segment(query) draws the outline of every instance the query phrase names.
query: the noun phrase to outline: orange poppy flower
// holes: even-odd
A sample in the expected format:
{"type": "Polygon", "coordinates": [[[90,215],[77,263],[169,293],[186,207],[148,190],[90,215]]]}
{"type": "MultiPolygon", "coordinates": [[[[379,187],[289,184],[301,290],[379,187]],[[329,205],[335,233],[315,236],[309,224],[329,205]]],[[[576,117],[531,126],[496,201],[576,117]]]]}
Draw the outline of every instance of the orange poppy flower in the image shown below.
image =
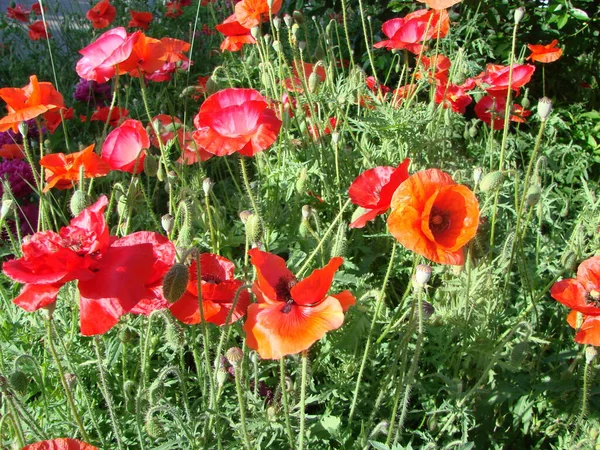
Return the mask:
{"type": "Polygon", "coordinates": [[[45,167],[45,175],[46,185],[43,190],[44,194],[52,188],[63,189],[73,188],[78,181],[83,167],[83,178],[92,178],[104,176],[110,172],[110,168],[107,162],[94,152],[94,143],[83,150],[70,154],[56,153],[46,155],[39,160],[40,166],[45,167]]]}
{"type": "Polygon", "coordinates": [[[462,1],[463,0],[417,0],[422,3],[426,3],[430,8],[439,10],[448,8],[462,1]]]}
{"type": "Polygon", "coordinates": [[[567,317],[567,323],[573,328],[577,330],[575,336],[575,342],[582,344],[586,344],[596,346],[600,346],[600,316],[595,316],[582,314],[576,310],[572,310],[567,317]],[[581,319],[577,318],[581,314],[581,319]]]}
{"type": "Polygon", "coordinates": [[[282,0],[274,0],[270,10],[269,8],[267,0],[242,0],[235,5],[235,15],[239,23],[244,27],[250,29],[260,24],[264,15],[275,14],[279,11],[282,5],[282,0]]]}
{"type": "Polygon", "coordinates": [[[127,73],[131,76],[136,77],[140,77],[140,71],[142,75],[148,75],[162,68],[166,60],[166,50],[165,46],[160,40],[149,37],[139,31],[139,35],[134,45],[130,56],[118,66],[120,74],[127,73]]]}
{"type": "Polygon", "coordinates": [[[560,48],[556,47],[558,40],[554,39],[550,44],[544,45],[538,45],[528,44],[528,48],[533,53],[525,59],[544,63],[548,63],[553,62],[557,60],[561,57],[563,52],[560,48]]]}
{"type": "Polygon", "coordinates": [[[100,121],[105,123],[108,119],[110,127],[116,127],[122,119],[126,119],[130,110],[116,106],[111,111],[109,106],[105,106],[97,109],[91,116],[90,121],[100,121]],[[109,110],[110,111],[110,119],[109,116],[109,110]]]}
{"type": "Polygon", "coordinates": [[[333,257],[324,268],[315,270],[304,280],[299,281],[286,266],[285,261],[280,257],[254,248],[249,251],[251,262],[256,269],[257,277],[252,289],[257,298],[258,303],[254,303],[249,306],[244,329],[248,346],[257,351],[262,359],[278,359],[286,355],[296,354],[307,349],[318,340],[322,338],[326,332],[339,328],[343,323],[345,310],[355,303],[355,298],[348,290],[335,295],[328,294],[335,274],[344,260],[339,257],[333,257]]]}
{"type": "Polygon", "coordinates": [[[28,25],[29,30],[28,33],[30,39],[33,40],[47,39],[51,36],[45,26],[43,21],[39,20],[28,25]]]}
{"type": "Polygon", "coordinates": [[[102,0],[86,12],[86,18],[92,22],[93,28],[98,29],[104,28],[108,26],[115,20],[116,16],[116,8],[108,2],[110,0],[102,0]]]}
{"type": "Polygon", "coordinates": [[[56,108],[64,107],[64,101],[62,95],[48,82],[38,82],[37,76],[31,75],[29,84],[22,88],[4,88],[0,89],[0,98],[5,101],[7,105],[8,115],[0,120],[0,132],[6,131],[11,128],[14,132],[18,132],[18,124],[23,121],[27,121],[56,108]]]}
{"type": "Polygon", "coordinates": [[[391,204],[392,211],[387,222],[390,233],[406,248],[435,262],[443,264],[460,265],[464,264],[463,246],[475,236],[479,220],[479,208],[477,199],[468,187],[456,184],[449,174],[437,169],[429,169],[412,175],[400,185],[394,194],[391,204]]]}

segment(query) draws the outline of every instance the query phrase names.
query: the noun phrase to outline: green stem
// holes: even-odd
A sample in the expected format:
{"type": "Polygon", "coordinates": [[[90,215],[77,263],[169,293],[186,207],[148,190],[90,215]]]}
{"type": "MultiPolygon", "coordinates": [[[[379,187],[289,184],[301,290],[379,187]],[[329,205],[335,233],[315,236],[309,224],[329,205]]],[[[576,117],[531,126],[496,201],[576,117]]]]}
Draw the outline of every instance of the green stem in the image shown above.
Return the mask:
{"type": "Polygon", "coordinates": [[[280,360],[280,387],[282,395],[283,410],[284,408],[283,414],[285,418],[286,430],[288,435],[288,439],[290,448],[293,448],[294,442],[292,430],[290,420],[290,412],[288,400],[287,395],[287,391],[285,369],[285,359],[283,356],[280,360]]]}
{"type": "Polygon", "coordinates": [[[238,366],[234,368],[234,373],[235,383],[238,400],[240,411],[240,419],[244,441],[245,449],[250,450],[252,447],[247,430],[246,419],[245,401],[244,397],[240,378],[240,367],[238,366]]]}
{"type": "Polygon", "coordinates": [[[303,450],[304,446],[305,422],[305,407],[306,393],[307,375],[308,357],[308,353],[305,349],[302,353],[302,368],[301,381],[300,404],[300,427],[298,439],[298,450],[303,450]]]}

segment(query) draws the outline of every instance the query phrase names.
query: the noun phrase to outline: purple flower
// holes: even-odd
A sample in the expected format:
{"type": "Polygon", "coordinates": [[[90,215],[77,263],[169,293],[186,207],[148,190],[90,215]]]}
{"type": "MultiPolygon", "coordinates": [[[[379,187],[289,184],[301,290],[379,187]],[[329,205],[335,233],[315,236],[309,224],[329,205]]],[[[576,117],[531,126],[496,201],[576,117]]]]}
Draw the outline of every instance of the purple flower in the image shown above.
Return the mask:
{"type": "Polygon", "coordinates": [[[37,229],[39,208],[37,204],[31,203],[27,203],[17,207],[18,216],[19,216],[20,229],[23,236],[33,234],[37,229]]]}
{"type": "Polygon", "coordinates": [[[102,84],[92,80],[79,79],[81,80],[76,84],[73,96],[76,101],[87,103],[93,106],[106,106],[111,97],[111,88],[109,84],[103,83],[102,84]]]}
{"type": "MultiPolygon", "coordinates": [[[[8,183],[13,194],[16,199],[19,199],[27,196],[33,192],[34,180],[32,170],[27,162],[19,159],[13,159],[11,160],[4,160],[0,162],[0,180],[6,180],[8,183]]],[[[0,183],[0,198],[4,192],[4,185],[0,183]]]]}

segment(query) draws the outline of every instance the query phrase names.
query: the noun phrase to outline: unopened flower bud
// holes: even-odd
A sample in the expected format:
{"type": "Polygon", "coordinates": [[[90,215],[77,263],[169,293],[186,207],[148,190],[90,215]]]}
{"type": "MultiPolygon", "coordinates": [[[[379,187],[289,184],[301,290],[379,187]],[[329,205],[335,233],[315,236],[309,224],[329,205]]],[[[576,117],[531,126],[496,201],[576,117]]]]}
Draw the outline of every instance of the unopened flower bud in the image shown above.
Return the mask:
{"type": "Polygon", "coordinates": [[[304,17],[301,11],[296,10],[294,11],[293,12],[293,17],[296,23],[300,25],[302,25],[304,22],[304,17]]]}
{"type": "Polygon", "coordinates": [[[143,165],[144,173],[148,176],[153,177],[157,175],[158,171],[159,162],[157,158],[153,155],[149,153],[145,157],[143,165]]]}
{"type": "Polygon", "coordinates": [[[302,216],[304,220],[307,220],[312,216],[313,212],[312,208],[308,205],[304,205],[302,208],[302,216]]]}
{"type": "Polygon", "coordinates": [[[548,97],[544,97],[539,100],[538,105],[538,116],[539,114],[541,121],[545,121],[549,115],[552,109],[552,101],[548,97]]]}
{"type": "Polygon", "coordinates": [[[264,41],[267,46],[271,44],[272,40],[272,36],[269,34],[265,34],[263,37],[264,41]]]}
{"type": "Polygon", "coordinates": [[[255,26],[256,27],[252,27],[250,31],[253,38],[257,40],[259,40],[258,39],[260,35],[260,31],[259,27],[255,26]]]}
{"type": "Polygon", "coordinates": [[[239,214],[240,219],[244,225],[246,224],[249,218],[252,214],[250,211],[246,210],[242,211],[239,214]]]}
{"type": "Polygon", "coordinates": [[[204,179],[202,183],[202,187],[206,197],[207,196],[208,196],[212,190],[212,188],[214,184],[209,177],[208,177],[204,179]]]}
{"type": "Polygon", "coordinates": [[[217,384],[220,386],[224,385],[227,379],[229,374],[226,368],[222,366],[218,368],[216,380],[217,378],[217,384]]]}
{"type": "Polygon", "coordinates": [[[261,227],[260,220],[257,214],[251,214],[248,218],[245,225],[246,229],[246,233],[250,242],[255,243],[259,241],[261,234],[261,227]]]}
{"type": "Polygon", "coordinates": [[[487,174],[483,177],[480,183],[480,191],[485,192],[492,191],[498,189],[502,186],[504,179],[504,174],[500,171],[495,171],[487,174]]]}
{"type": "Polygon", "coordinates": [[[182,297],[186,290],[189,279],[189,271],[186,265],[179,263],[175,263],[165,275],[163,281],[163,295],[170,303],[174,303],[182,297]]]}
{"type": "Polygon", "coordinates": [[[301,52],[303,52],[305,50],[306,46],[306,42],[304,41],[299,41],[298,43],[298,47],[301,52]]]}
{"type": "Polygon", "coordinates": [[[274,40],[272,44],[272,47],[278,54],[281,50],[281,45],[279,40],[274,40]]]}
{"type": "Polygon", "coordinates": [[[312,72],[308,77],[308,90],[312,93],[316,92],[318,87],[321,80],[317,74],[317,72],[312,72]]]}
{"type": "Polygon", "coordinates": [[[274,2],[274,0],[267,0],[267,4],[270,11],[271,10],[274,2]]]}
{"type": "Polygon", "coordinates": [[[71,197],[69,205],[72,216],[74,217],[78,216],[81,212],[91,204],[89,197],[85,191],[76,190],[71,197]]]}
{"type": "Polygon", "coordinates": [[[279,30],[281,25],[281,18],[277,16],[273,18],[273,25],[276,30],[279,30]]]}
{"type": "Polygon", "coordinates": [[[284,22],[287,27],[291,27],[293,24],[293,19],[291,15],[286,13],[285,15],[284,13],[283,20],[284,22]]]}
{"type": "Polygon", "coordinates": [[[3,220],[9,213],[13,205],[13,199],[8,197],[9,196],[3,196],[0,209],[0,220],[3,220]]]}
{"type": "Polygon", "coordinates": [[[541,187],[538,185],[531,185],[527,191],[526,196],[526,202],[528,206],[532,207],[536,205],[539,201],[541,196],[541,187]]]}
{"type": "Polygon", "coordinates": [[[515,24],[519,24],[522,19],[524,16],[525,12],[525,8],[524,7],[520,7],[516,9],[514,13],[514,20],[515,24]]]}
{"type": "Polygon", "coordinates": [[[23,138],[26,138],[28,133],[29,128],[27,122],[23,121],[19,123],[18,128],[19,131],[23,138]]]}
{"type": "Polygon", "coordinates": [[[473,176],[474,184],[477,186],[480,182],[482,178],[483,173],[483,169],[480,167],[476,167],[473,171],[473,176]]]}
{"type": "Polygon", "coordinates": [[[22,371],[18,369],[9,374],[7,381],[11,388],[15,391],[22,395],[27,392],[27,388],[29,384],[29,380],[26,374],[22,371]]]}

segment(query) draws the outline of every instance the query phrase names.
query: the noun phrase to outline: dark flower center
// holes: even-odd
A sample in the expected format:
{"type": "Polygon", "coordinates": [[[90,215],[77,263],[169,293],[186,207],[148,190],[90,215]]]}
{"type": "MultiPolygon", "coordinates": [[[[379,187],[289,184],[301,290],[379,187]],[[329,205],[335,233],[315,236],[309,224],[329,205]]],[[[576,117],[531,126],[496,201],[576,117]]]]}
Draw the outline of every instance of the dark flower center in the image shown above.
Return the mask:
{"type": "Polygon", "coordinates": [[[450,212],[442,210],[434,206],[433,206],[431,210],[429,221],[429,227],[434,235],[440,234],[448,230],[450,226],[450,212]]]}
{"type": "Polygon", "coordinates": [[[600,292],[594,289],[588,293],[586,300],[586,303],[595,307],[600,308],[600,292]]]}
{"type": "Polygon", "coordinates": [[[219,276],[212,274],[207,274],[202,276],[202,280],[208,283],[213,284],[219,284],[223,281],[219,276]]]}
{"type": "Polygon", "coordinates": [[[286,303],[281,309],[281,313],[288,314],[291,310],[294,302],[291,294],[291,290],[297,283],[296,278],[281,277],[278,281],[275,287],[275,291],[277,296],[277,301],[282,301],[286,303]]]}

